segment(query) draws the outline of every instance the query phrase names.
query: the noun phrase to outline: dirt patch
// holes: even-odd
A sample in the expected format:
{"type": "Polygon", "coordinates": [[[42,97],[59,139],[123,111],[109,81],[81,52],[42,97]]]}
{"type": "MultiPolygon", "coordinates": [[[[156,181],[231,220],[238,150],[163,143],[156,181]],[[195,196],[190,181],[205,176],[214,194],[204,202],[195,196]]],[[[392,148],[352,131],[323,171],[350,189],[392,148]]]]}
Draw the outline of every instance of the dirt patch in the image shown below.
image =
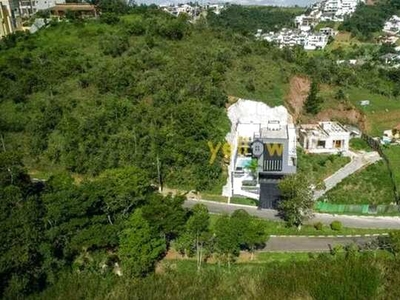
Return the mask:
{"type": "Polygon", "coordinates": [[[316,121],[323,121],[336,120],[345,123],[353,124],[358,126],[362,130],[366,130],[366,116],[356,109],[343,104],[339,104],[336,109],[327,109],[320,112],[316,117],[316,121]]]}
{"type": "Polygon", "coordinates": [[[310,80],[305,77],[295,76],[291,78],[289,85],[290,87],[286,99],[287,106],[290,112],[293,117],[293,121],[295,122],[301,114],[302,112],[303,105],[308,95],[310,87],[310,80]]]}

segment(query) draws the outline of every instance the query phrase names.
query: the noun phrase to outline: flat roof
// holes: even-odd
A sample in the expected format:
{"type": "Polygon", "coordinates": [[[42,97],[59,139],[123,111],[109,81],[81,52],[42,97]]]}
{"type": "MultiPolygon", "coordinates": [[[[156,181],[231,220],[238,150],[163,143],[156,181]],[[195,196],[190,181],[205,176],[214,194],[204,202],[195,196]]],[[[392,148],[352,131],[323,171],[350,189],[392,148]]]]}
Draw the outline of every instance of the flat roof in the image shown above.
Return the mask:
{"type": "Polygon", "coordinates": [[[264,139],[288,139],[287,128],[287,126],[286,125],[282,125],[278,128],[276,128],[262,127],[260,131],[261,131],[261,138],[264,139]]]}
{"type": "Polygon", "coordinates": [[[57,4],[54,6],[49,8],[49,10],[56,11],[65,11],[69,10],[86,11],[91,11],[96,9],[95,6],[87,3],[66,3],[64,4],[57,4]]]}
{"type": "Polygon", "coordinates": [[[331,135],[331,134],[340,133],[348,133],[349,131],[343,127],[340,123],[336,122],[332,122],[328,121],[330,122],[320,122],[317,124],[301,124],[299,127],[300,131],[305,133],[309,136],[320,136],[327,137],[331,135]]]}

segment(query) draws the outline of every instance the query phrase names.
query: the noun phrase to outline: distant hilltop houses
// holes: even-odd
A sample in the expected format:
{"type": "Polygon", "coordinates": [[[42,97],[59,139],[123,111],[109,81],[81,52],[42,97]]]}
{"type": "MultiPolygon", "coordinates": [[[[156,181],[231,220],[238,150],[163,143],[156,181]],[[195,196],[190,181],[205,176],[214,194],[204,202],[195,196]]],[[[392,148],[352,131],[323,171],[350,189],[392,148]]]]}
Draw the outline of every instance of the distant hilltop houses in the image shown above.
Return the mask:
{"type": "Polygon", "coordinates": [[[276,33],[272,32],[267,33],[263,33],[260,28],[255,36],[260,39],[266,40],[269,42],[277,44],[281,48],[285,47],[302,46],[306,50],[315,50],[324,49],[329,42],[329,38],[334,36],[336,33],[333,29],[329,28],[321,28],[318,32],[312,33],[313,32],[302,31],[298,29],[291,29],[283,28],[282,30],[276,33]]]}
{"type": "MultiPolygon", "coordinates": [[[[32,33],[36,32],[37,30],[46,25],[46,21],[43,19],[36,19],[30,27],[24,27],[24,20],[27,20],[38,12],[41,11],[49,11],[51,17],[57,18],[59,19],[65,17],[67,11],[71,11],[79,15],[84,18],[89,17],[94,17],[98,16],[97,6],[85,2],[73,3],[70,2],[66,3],[66,0],[0,0],[0,39],[5,36],[14,32],[28,30],[32,33]]],[[[159,8],[175,16],[177,16],[183,13],[193,18],[197,17],[204,11],[211,11],[218,15],[226,6],[226,4],[216,3],[189,3],[187,4],[182,4],[160,5],[159,8]]]]}
{"type": "Polygon", "coordinates": [[[225,4],[217,3],[207,3],[203,4],[195,3],[184,3],[186,4],[181,4],[161,5],[159,6],[162,10],[167,12],[175,16],[178,16],[183,13],[189,16],[190,17],[196,17],[198,16],[204,11],[210,10],[216,14],[220,14],[221,11],[225,8],[225,4]]]}
{"type": "Polygon", "coordinates": [[[322,28],[317,31],[313,30],[319,23],[325,21],[342,22],[344,18],[353,14],[358,4],[363,3],[365,0],[326,0],[316,3],[311,7],[308,13],[297,16],[294,20],[295,28],[292,29],[284,28],[277,32],[273,32],[263,33],[261,29],[257,30],[256,37],[276,44],[281,48],[286,47],[301,46],[306,50],[317,50],[324,49],[328,43],[330,38],[332,38],[338,33],[332,28],[328,27],[322,28]]]}
{"type": "Polygon", "coordinates": [[[67,12],[73,12],[77,15],[83,18],[92,17],[98,17],[98,11],[96,6],[91,4],[82,2],[80,3],[66,3],[66,0],[0,0],[0,38],[17,31],[23,31],[27,30],[32,33],[34,33],[42,27],[47,25],[47,20],[40,18],[35,18],[34,22],[28,27],[24,26],[24,22],[40,11],[48,11],[51,18],[60,19],[66,16],[67,12]]]}

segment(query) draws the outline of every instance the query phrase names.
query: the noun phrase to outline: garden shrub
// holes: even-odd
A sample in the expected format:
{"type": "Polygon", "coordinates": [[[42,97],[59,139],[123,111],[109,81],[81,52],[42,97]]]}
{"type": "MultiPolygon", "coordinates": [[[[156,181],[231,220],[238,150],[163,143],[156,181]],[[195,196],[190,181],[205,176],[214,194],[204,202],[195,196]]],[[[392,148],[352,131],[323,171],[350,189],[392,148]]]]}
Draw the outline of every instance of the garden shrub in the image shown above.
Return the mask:
{"type": "Polygon", "coordinates": [[[340,231],[342,228],[342,223],[339,221],[333,221],[330,225],[331,229],[336,231],[340,231]]]}

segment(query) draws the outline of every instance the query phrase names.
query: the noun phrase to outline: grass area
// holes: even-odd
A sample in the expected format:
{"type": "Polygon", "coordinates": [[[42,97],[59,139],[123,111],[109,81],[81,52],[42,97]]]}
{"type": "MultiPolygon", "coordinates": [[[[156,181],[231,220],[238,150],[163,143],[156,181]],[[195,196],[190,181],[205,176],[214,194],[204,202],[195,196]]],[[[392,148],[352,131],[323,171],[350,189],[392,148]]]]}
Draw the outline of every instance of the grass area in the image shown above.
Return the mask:
{"type": "Polygon", "coordinates": [[[301,148],[298,148],[297,152],[298,158],[298,170],[307,174],[312,177],[318,182],[322,181],[350,162],[350,158],[339,155],[315,154],[305,154],[301,148]]]}
{"type": "Polygon", "coordinates": [[[278,64],[270,58],[258,56],[250,56],[242,61],[235,61],[233,68],[229,69],[226,75],[226,80],[225,87],[228,94],[240,98],[260,100],[271,106],[283,105],[284,104],[283,100],[289,89],[286,72],[290,70],[290,66],[282,62],[283,66],[278,64]],[[266,63],[266,59],[270,59],[268,70],[262,66],[266,63]]]}
{"type": "Polygon", "coordinates": [[[227,203],[228,200],[227,197],[221,196],[223,195],[210,194],[206,194],[202,193],[201,195],[201,199],[203,200],[207,200],[219,202],[227,203]]]}
{"type": "MultiPolygon", "coordinates": [[[[284,222],[279,222],[267,220],[263,220],[265,227],[266,233],[269,235],[310,235],[314,236],[319,235],[350,235],[361,234],[386,233],[390,230],[384,229],[370,229],[348,228],[344,227],[338,231],[332,230],[329,226],[325,225],[322,228],[322,230],[315,229],[313,225],[305,225],[299,230],[294,227],[287,227],[284,222]]],[[[212,214],[210,217],[210,225],[211,229],[213,229],[217,221],[222,215],[212,214]]]]}
{"type": "Polygon", "coordinates": [[[266,263],[273,262],[278,262],[282,263],[282,262],[303,261],[309,261],[310,259],[310,254],[306,252],[298,252],[294,253],[282,252],[277,253],[277,252],[272,253],[270,252],[260,252],[255,256],[255,260],[258,262],[262,262],[266,263]]]}
{"type": "Polygon", "coordinates": [[[389,159],[392,171],[393,171],[394,178],[397,185],[397,188],[400,189],[400,145],[393,145],[384,149],[383,151],[389,159]]]}
{"type": "Polygon", "coordinates": [[[386,164],[382,161],[380,161],[363,169],[353,174],[346,178],[331,190],[326,193],[324,197],[329,203],[344,204],[390,204],[393,200],[393,189],[391,181],[386,164]]]}
{"type": "Polygon", "coordinates": [[[232,197],[231,199],[231,203],[236,204],[240,204],[252,206],[256,206],[258,205],[258,201],[250,198],[242,197],[232,197]]]}
{"type": "Polygon", "coordinates": [[[368,152],[373,150],[371,148],[366,141],[361,138],[354,138],[350,140],[349,145],[352,150],[357,150],[355,151],[361,150],[366,151],[368,152]]]}
{"type": "Polygon", "coordinates": [[[374,136],[381,136],[384,130],[390,129],[399,124],[400,120],[400,100],[395,98],[388,98],[384,96],[371,93],[368,90],[356,88],[352,88],[347,91],[349,96],[349,100],[359,109],[366,115],[367,119],[367,127],[366,129],[368,133],[374,136]],[[370,100],[370,105],[366,106],[360,106],[360,100],[370,100]]]}

